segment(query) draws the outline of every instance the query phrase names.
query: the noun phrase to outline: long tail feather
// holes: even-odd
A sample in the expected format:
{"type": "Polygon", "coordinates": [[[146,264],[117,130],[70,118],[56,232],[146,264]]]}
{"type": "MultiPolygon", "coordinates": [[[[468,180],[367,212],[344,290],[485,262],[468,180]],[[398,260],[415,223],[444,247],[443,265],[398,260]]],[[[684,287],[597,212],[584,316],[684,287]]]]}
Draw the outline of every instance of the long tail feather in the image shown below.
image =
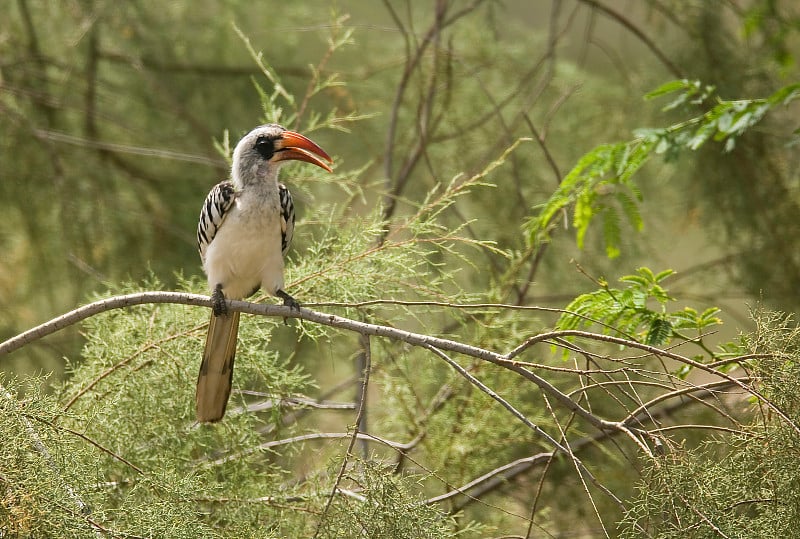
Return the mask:
{"type": "Polygon", "coordinates": [[[196,396],[196,413],[198,422],[215,422],[223,418],[230,394],[232,385],[232,378],[238,333],[239,317],[239,311],[217,316],[212,314],[209,325],[206,343],[197,383],[196,396]]]}

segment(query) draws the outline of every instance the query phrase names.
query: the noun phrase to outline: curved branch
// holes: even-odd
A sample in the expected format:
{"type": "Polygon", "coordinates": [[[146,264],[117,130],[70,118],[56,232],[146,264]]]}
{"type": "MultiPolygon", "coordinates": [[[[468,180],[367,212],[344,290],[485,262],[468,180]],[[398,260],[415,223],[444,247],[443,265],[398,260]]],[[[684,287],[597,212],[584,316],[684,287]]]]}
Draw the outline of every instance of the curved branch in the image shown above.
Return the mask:
{"type": "MultiPolygon", "coordinates": [[[[735,383],[725,380],[703,384],[699,384],[672,391],[659,395],[647,402],[642,404],[620,421],[624,424],[629,425],[635,422],[640,421],[640,417],[648,410],[652,409],[655,405],[667,400],[697,393],[700,393],[694,397],[705,398],[712,397],[716,398],[719,393],[735,385],[735,383]]],[[[750,378],[741,378],[740,382],[746,382],[750,378]]]]}
{"type": "Polygon", "coordinates": [[[601,12],[617,22],[627,29],[639,39],[650,50],[675,77],[679,78],[683,78],[683,74],[679,67],[674,64],[642,30],[622,14],[602,4],[596,0],[579,0],[583,3],[601,12]]]}
{"type": "MultiPolygon", "coordinates": [[[[624,346],[628,348],[639,349],[655,356],[664,357],[675,360],[728,381],[754,396],[772,410],[796,432],[800,434],[800,427],[779,407],[768,399],[757,390],[736,378],[685,356],[632,340],[578,330],[560,330],[537,335],[528,339],[523,343],[511,350],[504,358],[508,360],[512,359],[535,344],[563,337],[577,337],[624,346]]],[[[620,427],[609,423],[609,427],[620,427]]],[[[574,402],[565,395],[570,402],[574,402]]]]}
{"type": "MultiPolygon", "coordinates": [[[[555,457],[557,449],[550,452],[543,452],[521,458],[493,469],[470,481],[443,494],[423,500],[422,504],[430,505],[461,497],[465,498],[449,507],[450,514],[455,513],[484,496],[518,479],[531,470],[543,465],[555,457]]],[[[672,415],[677,411],[693,404],[714,396],[713,392],[704,387],[691,388],[698,393],[696,401],[690,400],[681,401],[648,413],[641,412],[636,416],[631,416],[624,424],[629,424],[643,421],[648,418],[657,420],[672,415]]],[[[595,447],[597,443],[615,438],[624,432],[620,430],[611,432],[600,432],[584,437],[569,443],[573,453],[577,453],[591,447],[595,447]]],[[[654,429],[647,432],[657,432],[663,429],[654,429]]],[[[727,382],[719,382],[725,384],[732,385],[727,382]]]]}
{"type": "MultiPolygon", "coordinates": [[[[459,353],[480,359],[496,362],[504,358],[501,354],[451,340],[406,331],[390,327],[362,322],[334,315],[303,308],[297,310],[281,305],[259,304],[238,300],[229,300],[228,306],[230,310],[248,314],[284,318],[298,318],[323,325],[356,332],[365,335],[384,337],[423,347],[433,346],[437,348],[459,353]]],[[[147,304],[179,304],[211,308],[212,302],[208,296],[190,293],[154,291],[129,294],[99,300],[71,311],[0,343],[0,356],[10,353],[30,343],[98,314],[112,310],[147,304]]]]}
{"type": "MultiPolygon", "coordinates": [[[[763,402],[796,431],[800,433],[800,427],[788,417],[786,413],[756,390],[737,379],[689,358],[638,342],[611,336],[576,330],[555,331],[534,336],[514,348],[506,355],[456,341],[358,321],[331,314],[314,311],[304,308],[298,310],[286,306],[269,304],[259,304],[238,300],[230,300],[227,305],[230,310],[256,315],[286,318],[297,318],[327,326],[351,331],[367,336],[376,336],[396,340],[427,349],[433,348],[458,353],[492,363],[516,373],[535,384],[540,390],[556,399],[562,406],[575,413],[601,431],[614,431],[627,430],[622,423],[604,420],[583,407],[548,381],[512,359],[537,343],[560,337],[581,337],[642,350],[655,355],[674,359],[724,379],[745,390],[763,402]]],[[[97,314],[111,310],[146,304],[181,304],[211,308],[212,302],[208,296],[188,293],[155,291],[135,293],[103,299],[71,311],[31,329],[0,344],[0,357],[20,348],[32,342],[97,314]]]]}
{"type": "Polygon", "coordinates": [[[139,305],[164,303],[211,307],[210,297],[196,294],[173,292],[159,292],[148,292],[136,293],[102,299],[73,310],[0,343],[0,357],[10,353],[28,344],[96,315],[107,311],[139,305]]]}
{"type": "MultiPolygon", "coordinates": [[[[546,380],[513,361],[506,355],[455,341],[407,331],[391,327],[362,322],[330,314],[318,312],[303,308],[297,310],[286,306],[269,304],[259,304],[238,300],[228,300],[228,309],[254,315],[301,319],[327,326],[351,331],[364,335],[377,336],[400,341],[423,348],[431,347],[461,354],[490,362],[520,375],[535,384],[562,404],[597,428],[603,430],[621,428],[617,424],[603,420],[582,407],[546,380]]],[[[211,307],[211,299],[207,296],[189,293],[157,291],[129,294],[100,300],[69,312],[6,341],[0,344],[0,357],[36,340],[97,314],[110,310],[152,303],[167,303],[211,307]]]]}

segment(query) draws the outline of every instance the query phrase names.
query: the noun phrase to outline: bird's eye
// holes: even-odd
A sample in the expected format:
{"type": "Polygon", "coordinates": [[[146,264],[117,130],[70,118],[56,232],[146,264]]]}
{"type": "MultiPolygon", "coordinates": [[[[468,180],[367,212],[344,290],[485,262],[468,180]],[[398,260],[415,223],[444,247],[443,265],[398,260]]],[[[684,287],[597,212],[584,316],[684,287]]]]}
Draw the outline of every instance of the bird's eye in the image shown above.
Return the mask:
{"type": "Polygon", "coordinates": [[[274,144],[274,140],[269,138],[265,136],[259,136],[256,141],[255,146],[256,151],[258,152],[263,159],[267,160],[271,159],[274,154],[275,149],[274,144]]]}

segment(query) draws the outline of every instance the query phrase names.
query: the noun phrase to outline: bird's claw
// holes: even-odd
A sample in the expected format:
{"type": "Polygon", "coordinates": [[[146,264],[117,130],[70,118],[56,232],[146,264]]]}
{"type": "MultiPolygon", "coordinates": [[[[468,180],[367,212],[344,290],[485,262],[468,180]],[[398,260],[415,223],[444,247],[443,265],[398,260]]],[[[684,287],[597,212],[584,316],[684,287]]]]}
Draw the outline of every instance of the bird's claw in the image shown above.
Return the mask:
{"type": "Polygon", "coordinates": [[[278,290],[276,293],[277,296],[283,300],[283,305],[289,307],[293,310],[300,310],[300,303],[296,300],[289,294],[282,290],[278,290]]]}
{"type": "MultiPolygon", "coordinates": [[[[300,303],[296,300],[289,294],[282,290],[277,290],[275,295],[283,300],[283,305],[288,307],[292,310],[300,311],[300,303]]],[[[284,316],[284,324],[288,325],[287,319],[284,316]]]]}
{"type": "Polygon", "coordinates": [[[228,310],[224,294],[222,290],[222,284],[217,284],[211,296],[212,302],[212,310],[215,316],[220,316],[228,314],[228,310]]]}

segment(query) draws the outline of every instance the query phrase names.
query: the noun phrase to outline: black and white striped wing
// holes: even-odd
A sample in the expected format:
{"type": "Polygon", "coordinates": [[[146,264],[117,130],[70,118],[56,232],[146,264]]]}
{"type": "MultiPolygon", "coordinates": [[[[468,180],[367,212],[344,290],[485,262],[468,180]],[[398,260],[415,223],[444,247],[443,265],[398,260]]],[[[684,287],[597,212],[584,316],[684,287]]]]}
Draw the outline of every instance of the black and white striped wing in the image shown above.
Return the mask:
{"type": "Polygon", "coordinates": [[[293,237],[295,222],[295,212],[292,197],[287,187],[283,183],[278,183],[281,211],[282,255],[285,257],[289,249],[293,237]]]}
{"type": "Polygon", "coordinates": [[[199,220],[197,232],[197,237],[198,249],[202,260],[204,261],[207,248],[213,240],[217,232],[222,225],[227,214],[233,205],[235,200],[235,190],[232,182],[225,181],[218,184],[211,190],[206,198],[202,208],[199,220]]]}

